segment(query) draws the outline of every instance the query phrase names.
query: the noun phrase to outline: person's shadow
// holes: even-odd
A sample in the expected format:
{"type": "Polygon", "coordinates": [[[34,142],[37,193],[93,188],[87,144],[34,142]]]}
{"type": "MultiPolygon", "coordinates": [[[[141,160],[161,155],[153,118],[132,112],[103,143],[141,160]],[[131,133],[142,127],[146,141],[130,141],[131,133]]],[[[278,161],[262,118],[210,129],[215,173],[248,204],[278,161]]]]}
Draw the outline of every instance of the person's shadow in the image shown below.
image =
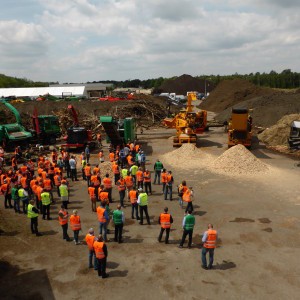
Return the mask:
{"type": "Polygon", "coordinates": [[[220,264],[216,263],[218,264],[214,265],[214,269],[217,270],[227,270],[229,269],[236,268],[236,264],[233,262],[222,260],[224,261],[220,264]]]}

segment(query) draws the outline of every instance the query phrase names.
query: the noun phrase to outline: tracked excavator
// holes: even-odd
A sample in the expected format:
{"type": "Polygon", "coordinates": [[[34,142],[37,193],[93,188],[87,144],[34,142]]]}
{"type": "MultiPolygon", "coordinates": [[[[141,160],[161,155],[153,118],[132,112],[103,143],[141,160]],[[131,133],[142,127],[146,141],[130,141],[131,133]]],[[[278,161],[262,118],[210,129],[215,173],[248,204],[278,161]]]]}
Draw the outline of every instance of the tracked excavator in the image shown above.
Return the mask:
{"type": "Polygon", "coordinates": [[[184,143],[191,143],[196,144],[197,140],[197,134],[201,134],[205,131],[207,124],[207,111],[204,110],[194,111],[194,107],[192,104],[193,98],[193,94],[188,94],[187,99],[187,104],[186,108],[181,110],[174,118],[165,118],[162,123],[167,127],[176,129],[176,134],[173,138],[173,147],[177,147],[182,145],[184,143]]]}

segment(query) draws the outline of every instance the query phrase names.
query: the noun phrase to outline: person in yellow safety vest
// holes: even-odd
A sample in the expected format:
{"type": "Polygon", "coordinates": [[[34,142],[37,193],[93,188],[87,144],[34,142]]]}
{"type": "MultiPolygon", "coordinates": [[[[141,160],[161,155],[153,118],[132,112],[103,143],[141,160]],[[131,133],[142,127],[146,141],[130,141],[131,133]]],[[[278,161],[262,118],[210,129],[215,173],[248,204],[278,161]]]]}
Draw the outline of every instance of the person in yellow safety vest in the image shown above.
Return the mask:
{"type": "Polygon", "coordinates": [[[59,185],[59,190],[62,203],[64,206],[66,210],[67,208],[69,198],[69,194],[67,185],[65,180],[62,180],[61,183],[60,187],[59,185]]]}
{"type": "Polygon", "coordinates": [[[41,236],[42,234],[38,232],[38,216],[39,212],[37,208],[34,205],[34,200],[30,200],[29,205],[28,203],[27,214],[28,218],[30,218],[31,222],[31,230],[32,234],[36,234],[36,236],[41,236]]]}
{"type": "Polygon", "coordinates": [[[98,264],[97,259],[95,253],[94,246],[93,248],[94,243],[96,240],[96,238],[94,234],[94,229],[92,228],[91,227],[86,235],[85,240],[88,247],[89,253],[89,268],[94,268],[94,270],[97,270],[98,268],[98,264]],[[93,265],[92,261],[94,255],[94,265],[93,265]]]}
{"type": "Polygon", "coordinates": [[[147,193],[144,192],[142,188],[138,188],[139,194],[137,203],[139,204],[140,216],[140,220],[139,224],[142,225],[143,225],[143,214],[145,211],[145,215],[147,220],[148,225],[150,225],[150,220],[148,212],[148,197],[147,193]]]}
{"type": "Polygon", "coordinates": [[[44,221],[47,214],[47,220],[51,220],[50,215],[50,205],[51,201],[50,194],[49,192],[44,190],[41,194],[42,207],[43,215],[43,219],[44,221]]]}
{"type": "Polygon", "coordinates": [[[75,245],[79,245],[80,243],[78,239],[79,235],[79,231],[81,230],[81,222],[79,214],[78,216],[78,212],[75,208],[75,210],[73,210],[73,214],[70,217],[70,222],[71,228],[74,234],[74,241],[75,245]]]}
{"type": "Polygon", "coordinates": [[[106,273],[106,266],[108,253],[107,248],[103,240],[103,239],[102,235],[99,235],[97,239],[98,240],[94,242],[93,246],[97,260],[98,264],[98,276],[103,278],[103,279],[108,277],[110,275],[106,273]]]}
{"type": "Polygon", "coordinates": [[[214,254],[214,250],[216,247],[217,240],[218,236],[217,231],[213,229],[213,225],[212,224],[208,224],[208,230],[204,232],[202,240],[203,244],[202,251],[202,268],[206,270],[208,269],[212,269],[213,268],[214,254]],[[206,256],[207,252],[209,252],[209,264],[207,267],[207,263],[206,256]]]}
{"type": "Polygon", "coordinates": [[[162,237],[165,230],[166,230],[165,244],[168,244],[169,242],[169,235],[171,227],[172,222],[173,224],[173,219],[171,215],[171,214],[168,213],[168,207],[164,207],[164,212],[160,214],[159,219],[158,221],[161,226],[161,230],[158,238],[158,242],[161,242],[162,237]]]}

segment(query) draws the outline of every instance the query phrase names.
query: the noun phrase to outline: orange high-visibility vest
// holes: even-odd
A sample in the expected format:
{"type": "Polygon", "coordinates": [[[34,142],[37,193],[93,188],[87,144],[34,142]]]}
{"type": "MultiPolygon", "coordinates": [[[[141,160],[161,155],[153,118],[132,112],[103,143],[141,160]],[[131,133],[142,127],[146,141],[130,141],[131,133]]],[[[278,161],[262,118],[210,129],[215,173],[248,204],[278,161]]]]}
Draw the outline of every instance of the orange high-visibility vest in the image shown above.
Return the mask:
{"type": "Polygon", "coordinates": [[[143,181],[143,171],[139,170],[136,172],[136,177],[138,182],[139,182],[143,181]]]}
{"type": "Polygon", "coordinates": [[[64,225],[68,223],[68,218],[62,218],[60,215],[61,214],[63,214],[65,216],[68,214],[67,211],[64,211],[60,210],[59,213],[59,217],[58,218],[60,225],[64,225]]]}
{"type": "Polygon", "coordinates": [[[108,200],[108,196],[109,196],[108,192],[100,191],[102,192],[98,195],[100,195],[100,199],[102,202],[108,200]]]}
{"type": "Polygon", "coordinates": [[[110,178],[106,177],[103,179],[103,184],[105,188],[110,189],[108,188],[112,188],[112,182],[110,178]]]}
{"type": "Polygon", "coordinates": [[[182,197],[183,201],[187,202],[191,202],[192,201],[191,198],[191,191],[187,188],[182,197]]]}
{"type": "Polygon", "coordinates": [[[144,175],[144,182],[151,182],[151,174],[148,170],[148,172],[144,172],[143,177],[144,175]]]}
{"type": "Polygon", "coordinates": [[[36,194],[38,198],[39,201],[41,201],[41,193],[43,192],[43,188],[42,187],[38,185],[36,189],[36,194]]]}
{"type": "Polygon", "coordinates": [[[167,175],[166,178],[167,179],[167,183],[171,182],[172,178],[172,175],[167,175]]]}
{"type": "Polygon", "coordinates": [[[91,200],[95,200],[96,198],[95,191],[95,187],[90,186],[89,188],[88,186],[88,192],[90,196],[90,198],[91,200]]]}
{"type": "Polygon", "coordinates": [[[104,242],[101,242],[95,241],[93,246],[95,251],[95,254],[97,259],[101,259],[105,258],[105,255],[103,250],[104,244],[104,242]]]}
{"type": "Polygon", "coordinates": [[[120,173],[119,168],[120,167],[116,164],[115,163],[112,167],[113,173],[115,174],[119,174],[120,173]]]}
{"type": "Polygon", "coordinates": [[[171,215],[167,213],[161,213],[160,215],[160,219],[161,227],[164,228],[170,228],[171,226],[171,215]]]}
{"type": "Polygon", "coordinates": [[[131,188],[133,185],[133,180],[132,176],[126,176],[125,179],[126,186],[127,188],[131,188]]]}
{"type": "Polygon", "coordinates": [[[55,186],[60,186],[61,184],[61,179],[59,175],[55,175],[54,178],[54,182],[55,186]]]}
{"type": "Polygon", "coordinates": [[[81,229],[81,225],[80,216],[71,215],[70,220],[71,229],[74,231],[79,230],[81,229]]]}
{"type": "Polygon", "coordinates": [[[133,190],[129,191],[129,196],[131,204],[133,204],[137,203],[137,191],[133,190]]]}
{"type": "Polygon", "coordinates": [[[51,184],[51,180],[46,178],[43,182],[44,186],[44,189],[48,191],[50,191],[52,188],[51,184]]]}
{"type": "Polygon", "coordinates": [[[162,172],[161,175],[161,179],[162,183],[167,183],[167,173],[166,172],[162,172]]]}
{"type": "Polygon", "coordinates": [[[122,191],[126,189],[125,185],[125,181],[122,177],[120,180],[119,179],[117,183],[118,187],[118,191],[122,191]]]}
{"type": "Polygon", "coordinates": [[[22,173],[25,173],[27,170],[27,166],[24,166],[24,165],[20,167],[22,173]]]}
{"type": "Polygon", "coordinates": [[[99,186],[100,184],[100,182],[97,175],[93,175],[92,177],[91,175],[91,182],[95,183],[94,184],[94,186],[99,186]]]}
{"type": "Polygon", "coordinates": [[[110,162],[114,162],[115,158],[115,154],[112,152],[110,152],[109,155],[110,162]]]}
{"type": "Polygon", "coordinates": [[[90,250],[94,250],[93,245],[95,240],[95,236],[90,234],[87,234],[85,238],[85,240],[89,249],[90,250]]]}
{"type": "Polygon", "coordinates": [[[91,176],[91,167],[90,166],[86,166],[84,169],[85,175],[87,176],[91,176]]]}
{"type": "Polygon", "coordinates": [[[104,214],[106,210],[106,209],[99,206],[97,208],[97,213],[98,221],[102,223],[106,223],[107,221],[104,215],[104,214]]]}
{"type": "Polygon", "coordinates": [[[207,235],[207,239],[205,243],[204,242],[204,247],[207,248],[211,249],[212,248],[216,248],[217,235],[217,231],[212,229],[210,229],[206,231],[207,235]]]}
{"type": "Polygon", "coordinates": [[[96,174],[100,173],[100,168],[98,167],[94,167],[93,169],[93,173],[97,173],[96,174]]]}
{"type": "Polygon", "coordinates": [[[23,189],[27,188],[27,177],[22,177],[20,181],[22,186],[22,188],[25,188],[23,189]]]}

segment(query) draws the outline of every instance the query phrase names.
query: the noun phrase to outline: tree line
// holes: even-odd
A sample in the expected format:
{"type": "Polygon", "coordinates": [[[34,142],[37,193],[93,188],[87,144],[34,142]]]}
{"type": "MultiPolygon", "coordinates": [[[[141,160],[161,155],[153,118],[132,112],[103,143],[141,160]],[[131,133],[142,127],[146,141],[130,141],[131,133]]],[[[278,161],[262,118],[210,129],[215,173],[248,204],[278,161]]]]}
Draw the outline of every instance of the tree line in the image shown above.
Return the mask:
{"type": "MultiPolygon", "coordinates": [[[[287,89],[300,88],[300,73],[291,71],[291,69],[286,69],[279,73],[272,71],[268,73],[261,73],[259,72],[247,74],[240,74],[236,73],[231,75],[205,75],[195,76],[196,78],[204,80],[210,81],[216,85],[223,80],[228,80],[238,78],[250,81],[254,84],[260,86],[275,88],[287,89]]],[[[143,80],[137,79],[121,81],[115,81],[111,80],[87,82],[88,83],[108,83],[113,84],[114,87],[119,88],[125,88],[127,87],[147,89],[152,88],[157,89],[167,80],[175,79],[178,77],[166,78],[160,77],[151,79],[143,80]]],[[[7,76],[0,74],[0,88],[27,87],[48,87],[50,82],[37,82],[24,78],[19,78],[7,76]]],[[[58,84],[58,82],[51,82],[50,84],[58,84]]]]}

